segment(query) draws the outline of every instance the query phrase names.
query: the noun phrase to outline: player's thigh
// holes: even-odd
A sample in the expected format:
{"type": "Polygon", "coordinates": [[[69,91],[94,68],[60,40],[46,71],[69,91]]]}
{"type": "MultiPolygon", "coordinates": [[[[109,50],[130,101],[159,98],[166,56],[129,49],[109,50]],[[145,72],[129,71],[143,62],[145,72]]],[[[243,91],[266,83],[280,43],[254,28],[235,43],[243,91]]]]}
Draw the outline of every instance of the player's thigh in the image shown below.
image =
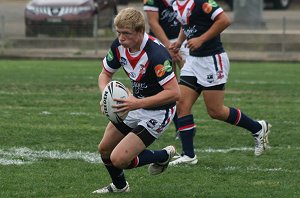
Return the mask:
{"type": "Polygon", "coordinates": [[[195,102],[199,96],[199,93],[198,93],[194,90],[189,87],[183,85],[179,85],[181,94],[181,96],[178,102],[177,103],[177,113],[179,117],[186,116],[184,115],[189,115],[191,112],[192,107],[195,102]]]}
{"type": "Polygon", "coordinates": [[[105,130],[105,132],[101,141],[99,145],[99,150],[102,155],[110,155],[110,154],[116,146],[124,137],[124,135],[110,122],[109,122],[105,130]]]}
{"type": "Polygon", "coordinates": [[[133,159],[141,153],[146,147],[144,143],[142,140],[140,140],[142,139],[132,132],[129,133],[129,134],[124,137],[114,149],[112,153],[111,154],[111,160],[116,166],[125,168],[130,162],[133,159]]]}

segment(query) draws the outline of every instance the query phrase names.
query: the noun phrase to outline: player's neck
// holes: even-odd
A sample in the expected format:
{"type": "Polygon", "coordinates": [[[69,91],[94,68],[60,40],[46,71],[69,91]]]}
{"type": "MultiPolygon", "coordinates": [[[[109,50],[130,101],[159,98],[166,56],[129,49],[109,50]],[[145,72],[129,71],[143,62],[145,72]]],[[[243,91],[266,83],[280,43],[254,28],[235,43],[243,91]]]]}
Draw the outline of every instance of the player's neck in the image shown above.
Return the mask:
{"type": "Polygon", "coordinates": [[[130,53],[134,53],[138,52],[142,50],[141,48],[143,41],[143,37],[141,36],[139,40],[135,45],[128,49],[130,53]]]}

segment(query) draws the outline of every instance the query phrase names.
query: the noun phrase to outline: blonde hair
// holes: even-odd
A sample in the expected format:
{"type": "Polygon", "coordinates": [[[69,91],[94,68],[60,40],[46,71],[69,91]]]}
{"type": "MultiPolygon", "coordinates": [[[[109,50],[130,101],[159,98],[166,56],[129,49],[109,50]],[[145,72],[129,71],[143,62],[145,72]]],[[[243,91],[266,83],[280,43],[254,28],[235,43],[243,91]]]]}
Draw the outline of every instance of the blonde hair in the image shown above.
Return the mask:
{"type": "Polygon", "coordinates": [[[114,26],[118,28],[124,28],[136,31],[137,32],[144,32],[145,30],[145,19],[143,13],[138,10],[137,10],[134,8],[124,8],[126,9],[122,9],[115,18],[114,21],[114,26]]]}

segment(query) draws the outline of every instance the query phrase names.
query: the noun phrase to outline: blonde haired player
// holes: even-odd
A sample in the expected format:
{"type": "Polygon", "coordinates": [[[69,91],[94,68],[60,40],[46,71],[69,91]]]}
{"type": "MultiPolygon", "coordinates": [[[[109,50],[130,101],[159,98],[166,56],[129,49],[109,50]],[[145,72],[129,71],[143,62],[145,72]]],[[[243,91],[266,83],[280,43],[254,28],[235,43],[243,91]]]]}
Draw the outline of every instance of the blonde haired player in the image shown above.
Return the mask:
{"type": "Polygon", "coordinates": [[[102,92],[107,83],[111,81],[113,76],[118,69],[122,68],[131,81],[133,94],[126,99],[116,99],[122,103],[115,106],[118,112],[130,112],[123,122],[117,123],[109,122],[106,128],[103,136],[98,148],[103,162],[112,180],[112,183],[93,192],[102,194],[104,193],[129,192],[129,185],[125,177],[123,169],[130,169],[150,164],[148,170],[151,175],[156,175],[162,173],[168,166],[170,160],[175,154],[175,146],[168,146],[161,150],[154,151],[145,149],[163,134],[173,119],[176,109],[176,101],[180,98],[180,93],[176,77],[172,69],[172,62],[171,57],[165,47],[156,40],[145,33],[145,22],[143,14],[139,11],[133,8],[127,8],[120,11],[115,18],[114,23],[119,37],[113,42],[109,51],[103,62],[103,68],[98,81],[100,91],[102,92]]]}

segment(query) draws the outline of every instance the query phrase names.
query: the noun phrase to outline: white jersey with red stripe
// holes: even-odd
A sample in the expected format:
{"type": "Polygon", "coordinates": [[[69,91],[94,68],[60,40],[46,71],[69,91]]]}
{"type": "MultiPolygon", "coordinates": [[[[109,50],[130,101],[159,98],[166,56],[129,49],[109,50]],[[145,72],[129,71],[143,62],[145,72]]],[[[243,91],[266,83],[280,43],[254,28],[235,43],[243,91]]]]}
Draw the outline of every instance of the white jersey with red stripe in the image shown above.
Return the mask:
{"type": "MultiPolygon", "coordinates": [[[[163,86],[175,77],[175,75],[172,69],[172,65],[171,56],[162,44],[157,40],[145,33],[140,49],[140,51],[133,53],[130,52],[128,48],[124,48],[117,39],[113,42],[109,51],[107,55],[103,61],[103,66],[105,70],[111,73],[115,73],[118,69],[122,67],[131,81],[132,85],[133,95],[138,98],[142,98],[151,96],[155,95],[163,90],[163,86]]],[[[172,107],[176,104],[174,103],[163,105],[152,109],[164,109],[172,107]]]]}

